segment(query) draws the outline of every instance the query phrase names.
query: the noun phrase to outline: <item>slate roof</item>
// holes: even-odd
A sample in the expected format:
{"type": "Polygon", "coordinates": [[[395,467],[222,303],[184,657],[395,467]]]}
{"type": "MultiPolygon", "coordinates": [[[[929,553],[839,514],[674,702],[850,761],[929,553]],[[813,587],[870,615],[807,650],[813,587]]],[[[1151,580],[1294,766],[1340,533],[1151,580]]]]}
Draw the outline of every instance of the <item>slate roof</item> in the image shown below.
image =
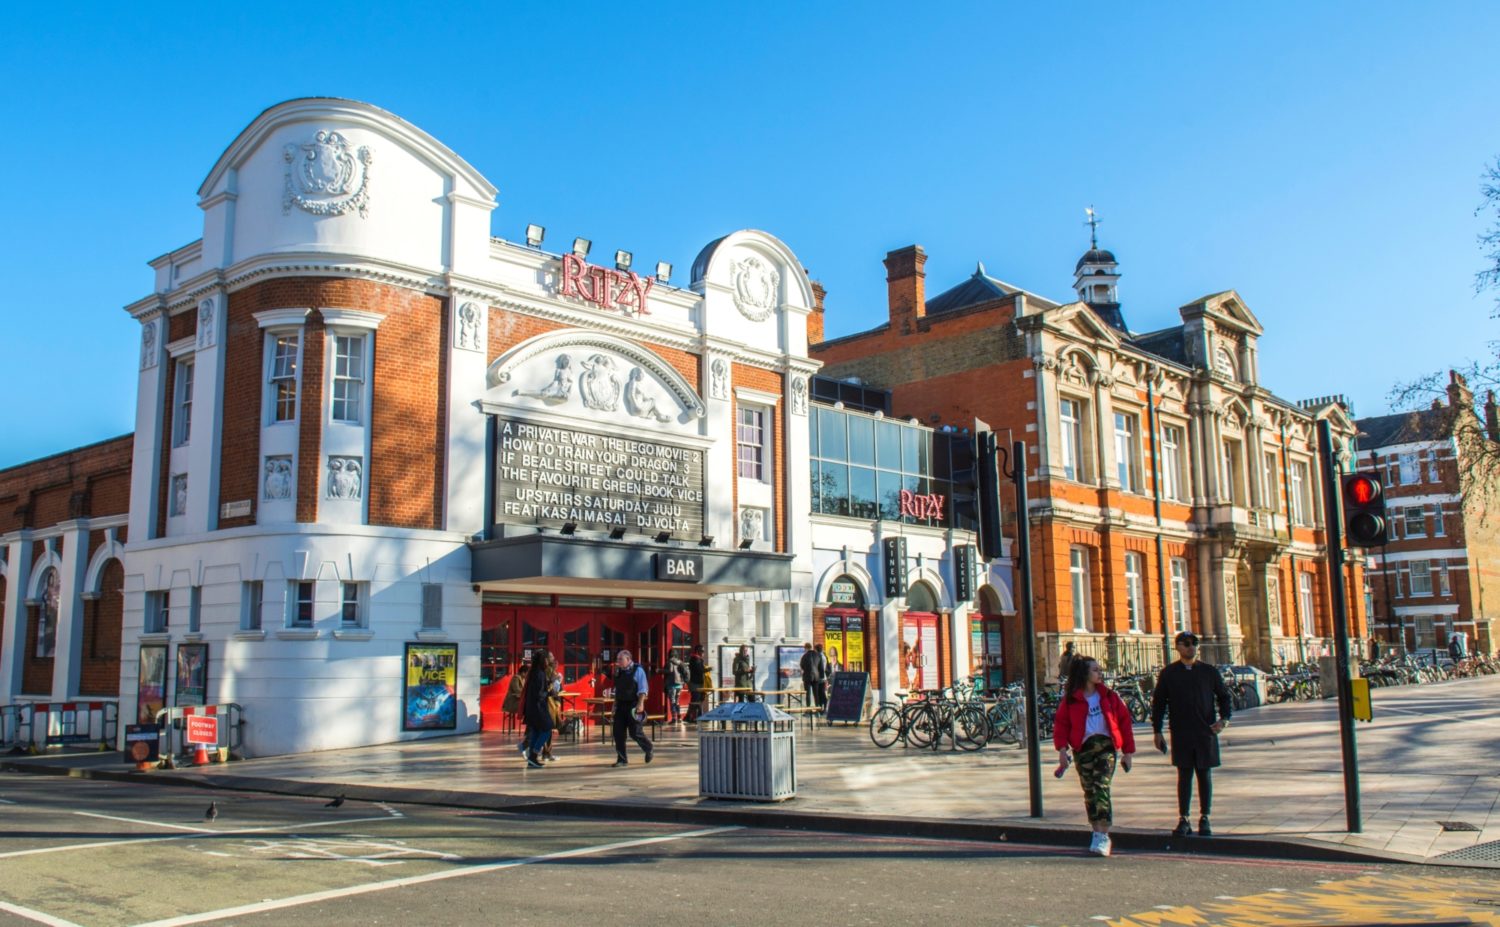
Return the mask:
{"type": "Polygon", "coordinates": [[[926,303],[926,315],[936,315],[1011,295],[1017,290],[1008,287],[1000,281],[987,275],[981,262],[970,278],[934,297],[928,299],[926,303]]]}
{"type": "Polygon", "coordinates": [[[1091,249],[1082,256],[1075,266],[1075,272],[1086,264],[1117,264],[1118,262],[1112,252],[1102,249],[1091,249]]]}
{"type": "Polygon", "coordinates": [[[1144,351],[1185,366],[1190,365],[1186,356],[1184,326],[1173,327],[1139,335],[1128,340],[1130,344],[1144,351]]]}
{"type": "Polygon", "coordinates": [[[1380,416],[1355,419],[1360,449],[1368,451],[1374,448],[1406,443],[1437,440],[1448,437],[1451,431],[1450,425],[1451,412],[1447,406],[1380,416]]]}

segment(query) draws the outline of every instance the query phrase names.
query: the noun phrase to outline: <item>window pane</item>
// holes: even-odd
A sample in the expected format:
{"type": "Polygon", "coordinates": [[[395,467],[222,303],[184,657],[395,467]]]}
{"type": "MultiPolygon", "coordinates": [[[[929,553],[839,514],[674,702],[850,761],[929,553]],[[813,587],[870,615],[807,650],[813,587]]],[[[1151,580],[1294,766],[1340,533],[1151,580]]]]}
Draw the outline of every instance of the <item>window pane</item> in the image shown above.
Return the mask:
{"type": "Polygon", "coordinates": [[[810,447],[809,452],[811,456],[816,457],[821,456],[818,424],[822,410],[814,406],[813,414],[808,416],[808,424],[810,447]]]}
{"type": "Polygon", "coordinates": [[[901,428],[902,446],[902,469],[909,473],[922,473],[921,460],[925,455],[920,454],[919,449],[922,444],[922,435],[916,428],[901,428]]]}
{"type": "Polygon", "coordinates": [[[824,462],[821,466],[823,478],[823,497],[824,511],[829,514],[850,515],[849,498],[849,467],[843,464],[824,462]]]}
{"type": "Polygon", "coordinates": [[[831,460],[848,460],[847,442],[845,430],[847,416],[837,410],[819,409],[821,450],[823,458],[831,460]]]}
{"type": "Polygon", "coordinates": [[[865,417],[848,415],[848,458],[851,463],[874,467],[875,459],[874,436],[874,421],[865,417]]]}
{"type": "Polygon", "coordinates": [[[877,439],[877,466],[887,469],[901,469],[901,440],[900,427],[892,422],[881,421],[876,423],[877,439]]]}
{"type": "Polygon", "coordinates": [[[900,492],[903,488],[900,474],[882,470],[877,472],[877,492],[880,508],[880,517],[885,520],[898,520],[900,516],[900,507],[899,502],[900,492]]]}
{"type": "Polygon", "coordinates": [[[863,467],[850,467],[850,482],[851,514],[855,517],[874,520],[879,517],[879,508],[876,495],[876,471],[863,467]]]}

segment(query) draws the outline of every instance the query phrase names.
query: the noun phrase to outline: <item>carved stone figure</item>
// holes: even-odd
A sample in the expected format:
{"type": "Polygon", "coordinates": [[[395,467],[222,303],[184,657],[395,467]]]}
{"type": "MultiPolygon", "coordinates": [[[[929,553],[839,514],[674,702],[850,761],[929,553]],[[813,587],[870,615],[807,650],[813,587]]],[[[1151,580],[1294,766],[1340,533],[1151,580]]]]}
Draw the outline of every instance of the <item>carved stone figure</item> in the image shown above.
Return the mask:
{"type": "Polygon", "coordinates": [[[329,456],[328,463],[327,491],[329,499],[357,500],[361,498],[362,484],[362,459],[358,457],[338,456],[329,456]]]}
{"type": "Polygon", "coordinates": [[[291,498],[292,475],[291,458],[287,456],[266,457],[264,477],[263,496],[265,500],[283,500],[291,498]]]}
{"type": "Polygon", "coordinates": [[[566,401],[571,394],[573,383],[572,361],[568,354],[562,353],[556,357],[553,379],[541,390],[514,390],[513,395],[522,397],[539,399],[550,405],[555,405],[566,401]]]}
{"type": "Polygon", "coordinates": [[[361,146],[355,151],[338,131],[318,130],[309,144],[288,144],[284,149],[286,168],[283,211],[288,214],[294,205],[314,216],[337,216],[356,210],[362,218],[366,216],[369,199],[368,186],[372,156],[369,146],[361,146]]]}
{"type": "Polygon", "coordinates": [[[586,369],[579,379],[581,397],[586,407],[598,411],[615,411],[618,407],[620,397],[621,383],[615,368],[614,359],[606,354],[595,354],[581,364],[586,369]]]}
{"type": "Polygon", "coordinates": [[[749,539],[761,541],[764,537],[764,525],[765,511],[759,508],[751,507],[742,507],[740,511],[739,526],[739,536],[741,540],[749,539]]]}
{"type": "Polygon", "coordinates": [[[733,263],[732,268],[734,302],[739,311],[749,320],[759,322],[768,318],[776,306],[779,296],[780,273],[756,256],[750,255],[733,263]]]}
{"type": "Polygon", "coordinates": [[[144,324],[142,334],[141,369],[147,369],[156,365],[156,321],[151,321],[144,324]]]}
{"type": "Polygon", "coordinates": [[[807,414],[808,389],[806,377],[798,375],[792,378],[791,387],[792,400],[791,405],[793,414],[803,415],[807,414]]]}
{"type": "Polygon", "coordinates": [[[673,417],[657,408],[657,401],[648,391],[644,382],[644,370],[636,366],[630,372],[625,390],[626,409],[633,416],[652,419],[657,422],[666,423],[673,417]]]}
{"type": "Polygon", "coordinates": [[[201,348],[210,347],[214,344],[215,302],[212,297],[201,301],[198,308],[197,331],[197,346],[201,348]]]}
{"type": "Polygon", "coordinates": [[[457,346],[462,349],[475,350],[480,349],[479,336],[480,311],[476,303],[470,301],[462,304],[458,309],[457,346]]]}
{"type": "Polygon", "coordinates": [[[185,514],[187,509],[188,485],[188,474],[174,474],[172,478],[172,497],[170,515],[177,516],[185,514]]]}
{"type": "Polygon", "coordinates": [[[713,399],[724,400],[729,399],[729,390],[730,370],[728,362],[723,357],[717,357],[712,361],[711,368],[710,391],[713,399]]]}

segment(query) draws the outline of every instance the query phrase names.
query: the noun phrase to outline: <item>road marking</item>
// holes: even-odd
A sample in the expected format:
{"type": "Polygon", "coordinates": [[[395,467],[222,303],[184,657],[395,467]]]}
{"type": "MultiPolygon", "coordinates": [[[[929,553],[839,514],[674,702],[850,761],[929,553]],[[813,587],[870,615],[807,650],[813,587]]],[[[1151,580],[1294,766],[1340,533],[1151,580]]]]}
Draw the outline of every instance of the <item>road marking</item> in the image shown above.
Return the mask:
{"type": "Polygon", "coordinates": [[[16,802],[4,799],[0,799],[0,804],[6,804],[11,805],[16,804],[16,802]]]}
{"type": "Polygon", "coordinates": [[[202,833],[214,833],[214,829],[137,819],[98,813],[75,811],[77,815],[136,824],[202,833]]]}
{"type": "Polygon", "coordinates": [[[287,832],[316,827],[345,826],[358,823],[390,821],[385,817],[314,822],[288,825],[276,825],[248,828],[214,830],[202,833],[177,834],[98,841],[86,843],[37,848],[0,853],[0,859],[71,851],[120,846],[142,843],[180,840],[209,836],[231,836],[241,834],[276,832],[287,832]]]}
{"type": "Polygon", "coordinates": [[[31,909],[5,902],[0,901],[0,910],[53,927],[81,927],[78,924],[31,909]]]}
{"type": "Polygon", "coordinates": [[[453,878],[475,875],[536,864],[692,838],[717,835],[743,829],[737,826],[727,826],[631,840],[561,851],[497,863],[463,867],[456,869],[312,893],[144,923],[136,927],[178,927],[229,917],[246,915],[453,878]]]}

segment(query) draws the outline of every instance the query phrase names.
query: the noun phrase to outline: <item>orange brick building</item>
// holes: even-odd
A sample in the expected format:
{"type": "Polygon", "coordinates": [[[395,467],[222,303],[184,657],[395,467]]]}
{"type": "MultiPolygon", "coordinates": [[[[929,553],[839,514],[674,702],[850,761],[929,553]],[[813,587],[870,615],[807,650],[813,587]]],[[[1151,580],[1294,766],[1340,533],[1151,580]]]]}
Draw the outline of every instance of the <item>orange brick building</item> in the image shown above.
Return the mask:
{"type": "MultiPolygon", "coordinates": [[[[886,256],[890,320],[876,329],[814,343],[809,350],[828,377],[849,378],[893,392],[894,415],[967,428],[980,419],[998,432],[1006,447],[1012,438],[1027,444],[1038,654],[1049,668],[1067,641],[1124,671],[1161,665],[1177,629],[1191,629],[1203,636],[1211,660],[1267,666],[1316,657],[1331,650],[1328,557],[1324,539],[1321,475],[1316,452],[1316,422],[1328,419],[1340,444],[1352,441],[1354,426],[1337,403],[1293,403],[1277,397],[1259,382],[1259,322],[1233,290],[1186,303],[1168,327],[1138,334],[1127,326],[1117,295],[1119,267],[1112,253],[1094,247],[1076,263],[1074,302],[1058,303],[995,279],[980,265],[972,277],[928,300],[922,248],[913,245],[886,256]]],[[[1005,674],[1014,679],[1020,635],[1018,617],[1002,618],[1005,674]]],[[[1361,597],[1352,594],[1352,636],[1366,635],[1361,597]]],[[[1357,564],[1342,578],[1356,593],[1364,584],[1357,564]]],[[[1013,538],[1017,518],[1010,499],[1005,523],[1013,538]]]]}

